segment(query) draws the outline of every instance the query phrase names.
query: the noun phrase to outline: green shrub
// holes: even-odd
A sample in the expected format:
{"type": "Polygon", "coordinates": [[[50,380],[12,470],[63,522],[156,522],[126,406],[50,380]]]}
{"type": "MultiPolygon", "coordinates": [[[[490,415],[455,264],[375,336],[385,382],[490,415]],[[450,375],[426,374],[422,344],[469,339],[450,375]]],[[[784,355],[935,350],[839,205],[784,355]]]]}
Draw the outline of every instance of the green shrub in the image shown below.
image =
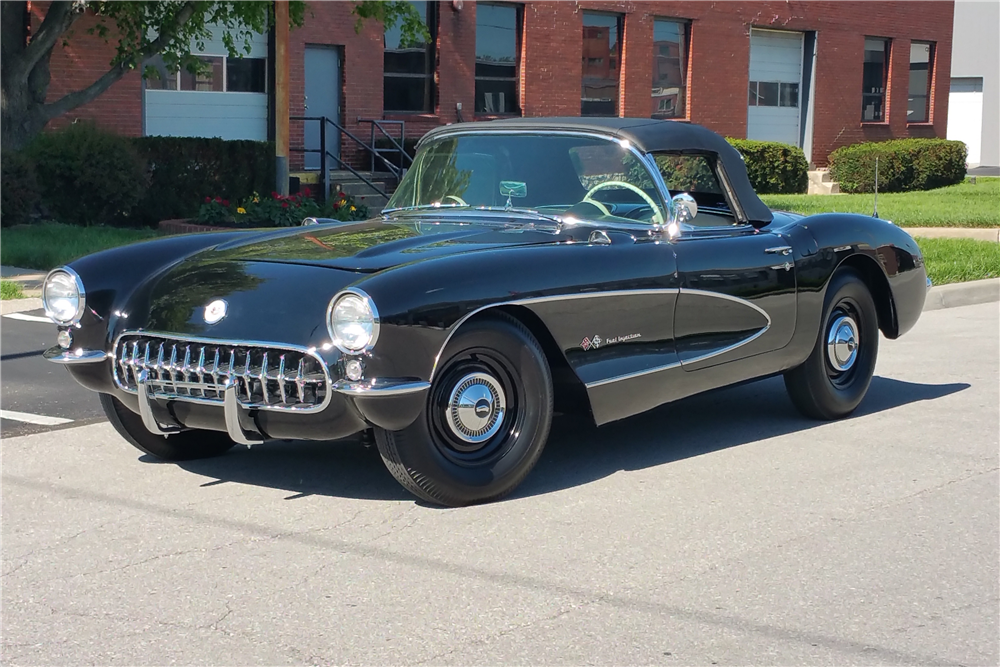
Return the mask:
{"type": "Polygon", "coordinates": [[[28,147],[28,153],[34,162],[36,176],[41,189],[42,201],[54,217],[63,222],[79,225],[108,224],[120,223],[130,215],[146,190],[147,182],[143,162],[128,138],[104,131],[89,123],[79,122],[60,130],[39,134],[28,147]]]}
{"type": "Polygon", "coordinates": [[[726,140],[743,155],[749,179],[757,194],[787,194],[806,193],[808,186],[808,163],[801,148],[782,143],[728,138],[726,140]]]}
{"type": "Polygon", "coordinates": [[[875,164],[878,157],[878,188],[880,192],[900,192],[932,189],[962,182],[966,172],[967,148],[963,142],[940,139],[901,139],[882,142],[870,142],[841,147],[830,154],[830,172],[842,191],[850,193],[869,193],[875,190],[875,164]]]}
{"type": "Polygon", "coordinates": [[[274,143],[243,140],[224,140],[216,138],[169,137],[143,137],[132,140],[140,154],[146,161],[150,182],[146,195],[137,207],[134,218],[140,224],[154,225],[162,219],[196,218],[205,199],[218,197],[232,201],[248,197],[255,192],[270,192],[275,184],[274,143]]]}
{"type": "Polygon", "coordinates": [[[5,226],[28,223],[40,200],[40,194],[32,161],[22,152],[11,152],[4,153],[0,169],[0,225],[5,226]]]}

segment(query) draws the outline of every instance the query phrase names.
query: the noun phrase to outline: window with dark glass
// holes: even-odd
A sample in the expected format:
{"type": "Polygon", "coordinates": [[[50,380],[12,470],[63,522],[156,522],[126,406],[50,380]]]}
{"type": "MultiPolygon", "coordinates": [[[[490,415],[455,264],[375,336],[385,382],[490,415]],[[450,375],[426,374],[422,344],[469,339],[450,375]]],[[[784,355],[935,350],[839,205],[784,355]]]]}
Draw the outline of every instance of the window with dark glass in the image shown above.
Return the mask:
{"type": "Polygon", "coordinates": [[[685,118],[687,54],[687,48],[689,41],[689,23],[680,21],[656,19],[654,23],[652,90],[652,106],[651,115],[655,118],[685,118]]]}
{"type": "Polygon", "coordinates": [[[518,58],[521,29],[521,7],[517,5],[506,5],[477,3],[476,12],[475,112],[483,114],[520,114],[518,96],[518,58]]]}
{"type": "Polygon", "coordinates": [[[890,39],[866,37],[865,42],[863,73],[862,122],[885,122],[886,93],[890,55],[890,39]]]}
{"type": "Polygon", "coordinates": [[[621,64],[621,51],[623,28],[623,17],[618,15],[583,12],[582,85],[581,116],[618,116],[621,64]]]}
{"type": "Polygon", "coordinates": [[[799,83],[749,81],[748,106],[774,106],[798,108],[799,83]]]}
{"type": "Polygon", "coordinates": [[[433,112],[435,103],[434,97],[435,89],[434,81],[436,28],[436,2],[414,1],[414,5],[422,18],[430,36],[429,42],[403,40],[401,25],[384,31],[384,110],[390,112],[433,112]]]}
{"type": "Polygon", "coordinates": [[[911,42],[909,65],[909,76],[907,122],[917,123],[929,121],[929,110],[931,75],[933,68],[934,44],[925,42],[911,42]]]}
{"type": "Polygon", "coordinates": [[[225,56],[198,56],[203,66],[196,74],[183,69],[179,71],[168,71],[160,55],[146,61],[145,66],[156,71],[156,75],[146,76],[146,88],[156,90],[168,90],[218,92],[243,92],[266,93],[266,58],[236,58],[225,56]]]}

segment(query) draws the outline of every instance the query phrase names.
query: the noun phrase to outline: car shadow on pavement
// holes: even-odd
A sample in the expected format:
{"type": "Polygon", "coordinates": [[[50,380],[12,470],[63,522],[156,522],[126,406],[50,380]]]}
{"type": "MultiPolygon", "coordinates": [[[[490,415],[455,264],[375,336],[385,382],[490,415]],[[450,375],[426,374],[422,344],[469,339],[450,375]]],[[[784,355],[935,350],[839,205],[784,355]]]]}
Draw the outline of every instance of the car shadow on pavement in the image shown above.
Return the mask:
{"type": "MultiPolygon", "coordinates": [[[[780,378],[772,378],[691,397],[625,420],[598,427],[579,416],[560,415],[554,420],[549,442],[536,468],[511,497],[517,498],[542,494],[590,483],[620,471],[648,468],[773,437],[807,431],[822,423],[801,417],[790,402],[780,378]]],[[[409,500],[413,498],[392,477],[385,468],[374,446],[364,447],[357,438],[331,442],[279,441],[253,447],[251,451],[238,446],[222,457],[177,463],[184,470],[215,479],[202,486],[224,483],[249,484],[289,491],[288,500],[313,495],[379,500],[409,500]]],[[[968,383],[924,384],[874,377],[867,396],[853,417],[876,413],[919,401],[937,399],[969,388],[968,383]]]]}

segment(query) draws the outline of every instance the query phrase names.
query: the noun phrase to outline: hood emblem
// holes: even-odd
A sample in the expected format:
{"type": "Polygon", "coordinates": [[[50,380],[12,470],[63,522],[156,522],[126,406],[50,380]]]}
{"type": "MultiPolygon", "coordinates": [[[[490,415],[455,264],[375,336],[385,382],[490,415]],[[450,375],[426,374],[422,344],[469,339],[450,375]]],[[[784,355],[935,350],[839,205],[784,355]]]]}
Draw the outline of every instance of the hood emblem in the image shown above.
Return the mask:
{"type": "Polygon", "coordinates": [[[214,324],[222,320],[227,314],[228,305],[226,301],[221,299],[217,299],[209,303],[204,310],[204,321],[209,324],[214,324]]]}

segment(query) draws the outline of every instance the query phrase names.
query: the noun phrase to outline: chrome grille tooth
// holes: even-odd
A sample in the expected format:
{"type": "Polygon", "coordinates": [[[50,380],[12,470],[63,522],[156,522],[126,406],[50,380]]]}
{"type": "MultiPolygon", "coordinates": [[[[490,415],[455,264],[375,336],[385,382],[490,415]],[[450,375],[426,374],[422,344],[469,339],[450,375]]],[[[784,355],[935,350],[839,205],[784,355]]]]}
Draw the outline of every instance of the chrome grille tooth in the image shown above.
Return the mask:
{"type": "Polygon", "coordinates": [[[296,378],[296,383],[298,395],[298,403],[305,403],[304,388],[305,390],[304,370],[305,358],[299,360],[299,363],[296,378]]]}
{"type": "Polygon", "coordinates": [[[220,348],[216,347],[215,352],[213,364],[212,376],[213,384],[219,385],[218,379],[218,375],[220,358],[220,348]]]}
{"type": "Polygon", "coordinates": [[[177,347],[175,343],[171,347],[171,353],[169,363],[167,369],[167,378],[172,381],[174,380],[174,370],[176,366],[177,360],[177,347]]]}
{"type": "Polygon", "coordinates": [[[265,350],[262,357],[262,363],[259,374],[259,378],[261,385],[263,402],[266,404],[270,402],[268,389],[267,385],[268,381],[267,373],[268,359],[268,354],[265,350]]]}
{"type": "Polygon", "coordinates": [[[199,383],[203,382],[205,367],[204,369],[205,359],[205,346],[202,346],[199,355],[197,365],[195,371],[199,383]]]}
{"type": "Polygon", "coordinates": [[[243,375],[244,381],[246,388],[246,397],[248,402],[252,402],[252,394],[251,351],[249,348],[246,353],[246,357],[243,375]]]}
{"type": "Polygon", "coordinates": [[[286,355],[282,354],[279,358],[278,378],[277,376],[281,402],[283,404],[287,404],[288,401],[284,375],[285,371],[286,355]]]}
{"type": "Polygon", "coordinates": [[[185,352],[181,370],[181,381],[187,382],[191,369],[191,357],[190,344],[185,347],[185,352]]]}
{"type": "Polygon", "coordinates": [[[160,343],[156,364],[156,380],[163,380],[163,369],[164,351],[165,343],[160,343]]]}

